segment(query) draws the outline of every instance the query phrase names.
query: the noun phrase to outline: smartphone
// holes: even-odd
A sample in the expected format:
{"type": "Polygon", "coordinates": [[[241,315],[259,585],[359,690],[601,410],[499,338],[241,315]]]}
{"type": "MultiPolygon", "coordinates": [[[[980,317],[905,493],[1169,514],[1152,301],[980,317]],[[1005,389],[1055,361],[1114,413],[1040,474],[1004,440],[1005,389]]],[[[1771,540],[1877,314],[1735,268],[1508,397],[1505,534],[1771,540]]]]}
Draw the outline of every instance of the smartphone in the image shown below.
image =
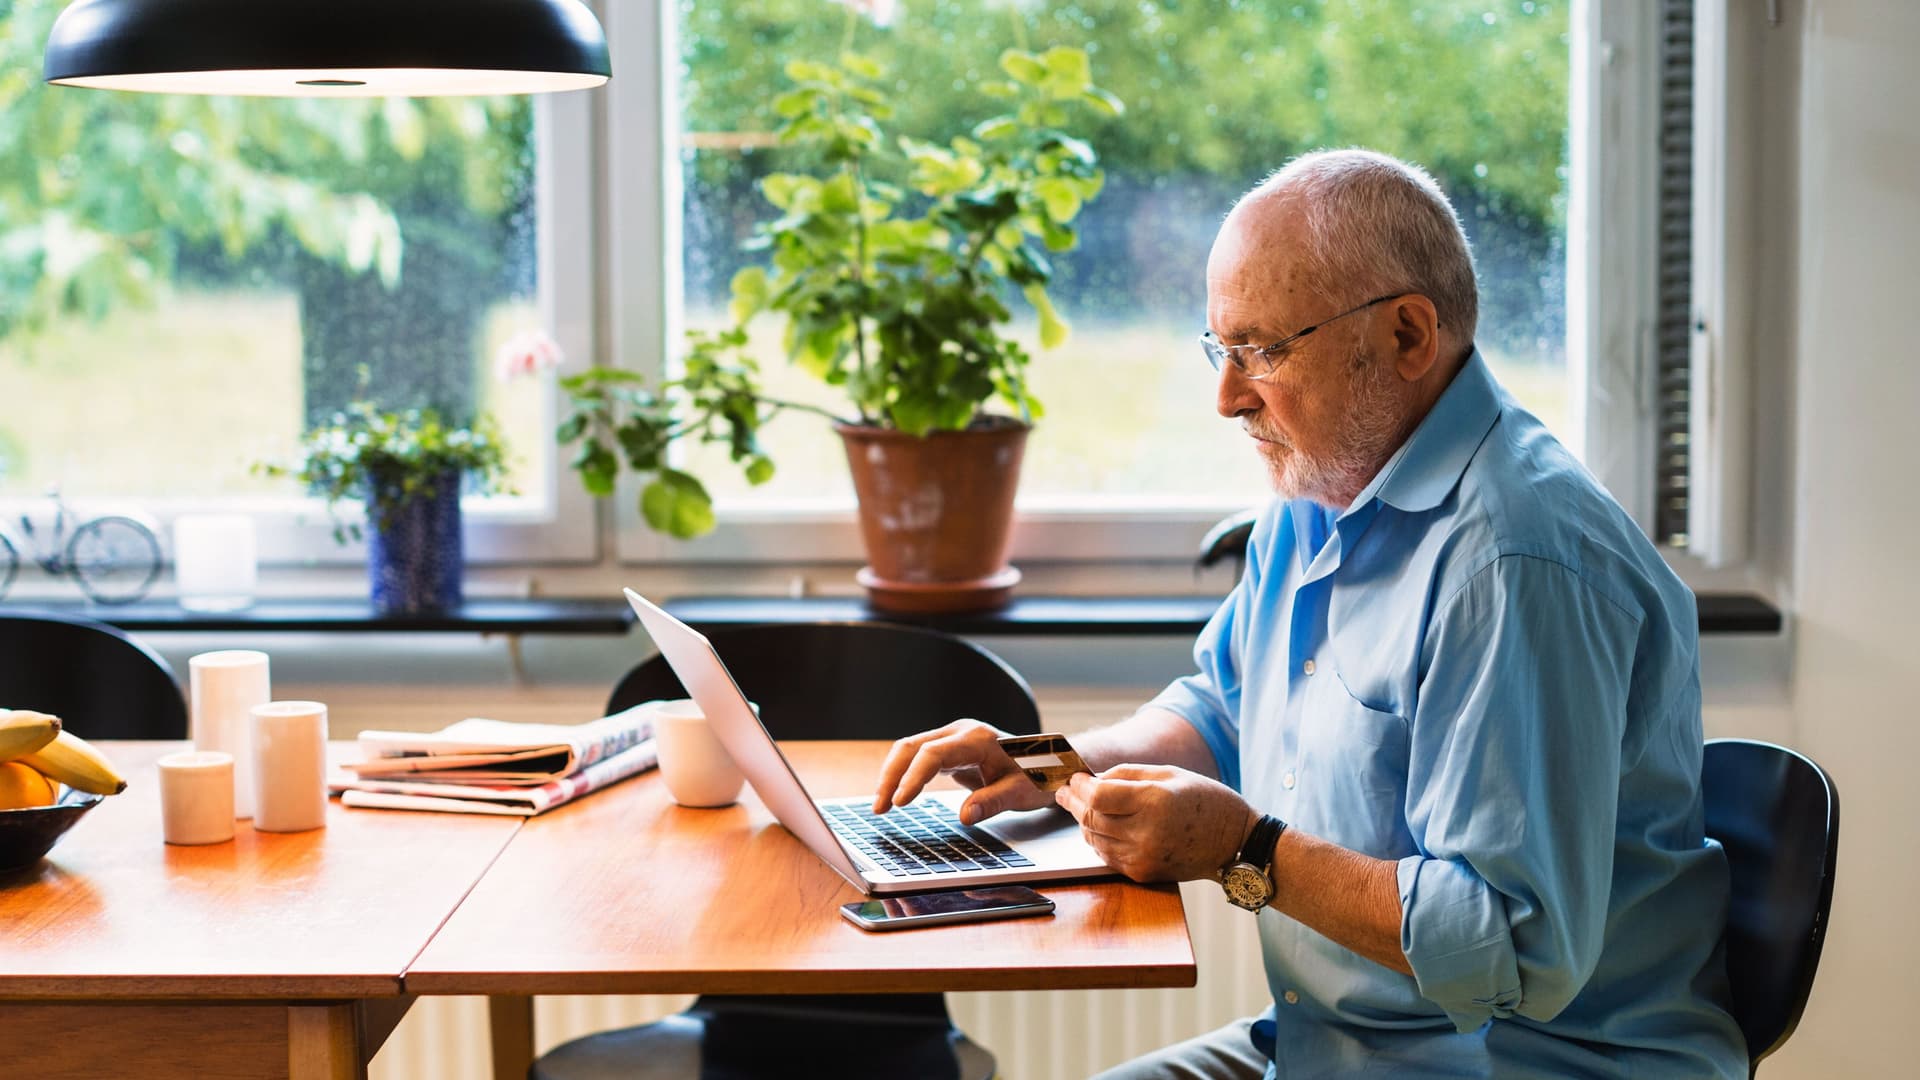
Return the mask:
{"type": "Polygon", "coordinates": [[[840,911],[848,920],[866,930],[879,931],[952,923],[1009,918],[1052,913],[1055,907],[1053,901],[1024,886],[1001,886],[928,893],[874,899],[842,905],[840,911]]]}

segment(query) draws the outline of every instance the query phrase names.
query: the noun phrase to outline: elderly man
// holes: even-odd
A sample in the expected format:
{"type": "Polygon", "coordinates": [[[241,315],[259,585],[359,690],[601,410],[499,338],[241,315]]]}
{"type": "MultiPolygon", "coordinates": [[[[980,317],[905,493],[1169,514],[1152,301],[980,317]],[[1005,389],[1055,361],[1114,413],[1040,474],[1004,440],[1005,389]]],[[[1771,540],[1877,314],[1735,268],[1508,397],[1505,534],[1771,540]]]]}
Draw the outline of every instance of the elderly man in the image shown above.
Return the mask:
{"type": "MultiPolygon", "coordinates": [[[[1127,720],[1073,739],[1092,769],[1056,796],[1112,866],[1138,880],[1220,879],[1231,902],[1255,910],[1274,1006],[1266,1013],[1121,1068],[1116,1077],[1311,1075],[1738,1077],[1746,1074],[1743,1038],[1730,1016],[1720,942],[1729,885],[1722,852],[1702,835],[1700,698],[1694,601],[1633,522],[1541,424],[1502,390],[1473,346],[1478,300],[1469,245],[1445,196],[1422,170],[1376,153],[1341,150],[1302,156],[1248,195],[1228,215],[1209,257],[1206,356],[1218,373],[1217,409],[1251,437],[1279,495],[1253,530],[1244,576],[1197,641],[1196,668],[1127,720]]],[[[964,819],[1048,803],[998,749],[990,726],[966,720],[897,743],[882,772],[878,808],[909,801],[942,770],[975,779],[964,819]]]]}

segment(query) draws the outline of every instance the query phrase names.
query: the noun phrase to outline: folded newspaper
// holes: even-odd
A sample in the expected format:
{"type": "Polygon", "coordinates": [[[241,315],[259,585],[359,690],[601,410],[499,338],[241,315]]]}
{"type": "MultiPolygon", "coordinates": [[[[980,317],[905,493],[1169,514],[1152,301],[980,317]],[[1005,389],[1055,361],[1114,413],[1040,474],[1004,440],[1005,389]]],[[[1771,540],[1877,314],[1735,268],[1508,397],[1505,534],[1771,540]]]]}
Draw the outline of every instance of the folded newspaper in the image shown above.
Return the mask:
{"type": "Polygon", "coordinates": [[[593,722],[577,725],[515,723],[471,718],[432,733],[367,731],[358,738],[364,759],[342,764],[349,773],[331,778],[329,788],[350,806],[532,816],[657,765],[657,755],[651,735],[654,703],[648,702],[593,722]]]}

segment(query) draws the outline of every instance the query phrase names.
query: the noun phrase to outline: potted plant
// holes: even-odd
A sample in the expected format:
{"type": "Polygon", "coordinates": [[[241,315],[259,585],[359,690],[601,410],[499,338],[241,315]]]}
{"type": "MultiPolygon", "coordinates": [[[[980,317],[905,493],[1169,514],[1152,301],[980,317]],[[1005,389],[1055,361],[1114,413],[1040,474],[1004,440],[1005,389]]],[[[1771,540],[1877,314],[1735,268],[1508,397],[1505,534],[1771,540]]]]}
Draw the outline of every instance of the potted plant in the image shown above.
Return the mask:
{"type": "Polygon", "coordinates": [[[750,246],[767,252],[767,265],[741,270],[732,280],[729,328],[691,334],[682,373],[655,389],[628,372],[601,368],[560,381],[572,405],[558,432],[561,442],[579,444],[573,464],[591,493],[610,495],[622,464],[645,476],[640,508],[649,526],[685,539],[708,531],[715,522],[709,495],[697,477],[670,465],[669,445],[681,438],[722,443],[754,484],[770,479],[775,468],[756,440],[759,426],[788,409],[819,413],[836,424],[852,469],[868,563],[859,576],[875,605],[888,610],[956,611],[1003,604],[1019,574],[1005,562],[1025,435],[1042,408],[1026,386],[1027,351],[1011,333],[1010,294],[1019,293],[1031,309],[1042,348],[1058,346],[1069,332],[1047,296],[1052,256],[1077,246],[1073,221],[1104,180],[1090,145],[1063,130],[1077,108],[1119,115],[1121,102],[1093,84],[1085,51],[1057,46],[1039,54],[1009,49],[999,62],[1006,77],[978,87],[996,112],[943,145],[887,134],[885,71],[872,60],[849,54],[836,67],[802,60],[785,67],[794,85],[772,101],[779,143],[809,152],[813,171],[770,174],[759,187],[781,216],[759,228],[750,246]],[[774,399],[763,392],[749,348],[749,324],[762,313],[783,317],[786,359],[846,393],[845,415],[774,399]]]}
{"type": "MultiPolygon", "coordinates": [[[[370,591],[374,611],[384,615],[422,614],[457,608],[462,601],[463,549],[460,503],[463,488],[486,494],[500,489],[506,468],[505,449],[492,421],[484,416],[468,428],[448,424],[432,408],[382,412],[366,401],[356,401],[304,435],[299,456],[291,463],[261,463],[256,469],[269,476],[292,477],[326,498],[331,511],[341,499],[354,498],[364,502],[370,591]]],[[[363,537],[361,525],[335,518],[334,537],[340,542],[363,537]]]]}

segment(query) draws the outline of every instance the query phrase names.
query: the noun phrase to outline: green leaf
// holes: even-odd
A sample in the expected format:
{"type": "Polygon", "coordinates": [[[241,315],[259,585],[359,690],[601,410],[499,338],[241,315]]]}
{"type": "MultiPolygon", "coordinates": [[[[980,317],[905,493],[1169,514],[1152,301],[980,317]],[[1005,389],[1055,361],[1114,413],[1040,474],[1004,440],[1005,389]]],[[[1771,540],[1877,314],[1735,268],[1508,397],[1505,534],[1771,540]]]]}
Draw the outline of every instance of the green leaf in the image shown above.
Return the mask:
{"type": "Polygon", "coordinates": [[[895,426],[902,432],[916,437],[924,435],[934,427],[938,416],[939,404],[937,399],[919,394],[904,394],[893,405],[889,411],[895,426]]]}
{"type": "Polygon", "coordinates": [[[1020,127],[1014,117],[1003,115],[981,122],[972,129],[973,136],[983,141],[991,141],[1012,136],[1018,133],[1020,127]]]}
{"type": "Polygon", "coordinates": [[[759,486],[771,480],[775,474],[775,467],[772,460],[763,455],[757,455],[749,460],[745,468],[745,475],[751,485],[759,486]]]}
{"type": "Polygon", "coordinates": [[[1064,223],[1071,221],[1081,209],[1082,201],[1078,185],[1070,179],[1049,176],[1035,183],[1033,191],[1042,199],[1049,217],[1055,222],[1064,223]]]}
{"type": "Polygon", "coordinates": [[[1030,285],[1023,289],[1023,294],[1035,310],[1039,323],[1040,342],[1043,348],[1050,349],[1058,347],[1068,339],[1069,326],[1058,314],[1044,288],[1039,285],[1030,285]]]}
{"type": "Polygon", "coordinates": [[[680,539],[691,539],[711,531],[716,523],[710,497],[703,485],[692,475],[672,469],[661,469],[657,479],[644,488],[640,497],[640,510],[649,527],[680,539]]]}
{"type": "Polygon", "coordinates": [[[771,204],[784,211],[791,210],[802,193],[818,187],[818,181],[810,177],[787,173],[776,173],[766,176],[760,183],[761,192],[771,204]]]}
{"type": "Polygon", "coordinates": [[[1077,235],[1071,227],[1048,218],[1040,222],[1042,240],[1048,250],[1057,253],[1073,250],[1077,243],[1077,235]]]}
{"type": "Polygon", "coordinates": [[[1063,46],[1054,46],[1046,51],[1039,59],[1044,66],[1044,77],[1040,82],[1040,89],[1054,100],[1075,99],[1092,87],[1091,69],[1087,53],[1080,49],[1063,46]]]}
{"type": "Polygon", "coordinates": [[[810,88],[800,88],[777,96],[772,103],[773,111],[779,116],[786,119],[794,119],[811,111],[821,96],[820,91],[810,88]]]}
{"type": "Polygon", "coordinates": [[[1091,146],[1082,140],[1059,133],[1051,133],[1047,140],[1047,148],[1063,150],[1081,165],[1090,168],[1096,164],[1097,158],[1091,146]]]}
{"type": "Polygon", "coordinates": [[[843,53],[840,58],[841,66],[856,75],[869,80],[877,80],[883,77],[884,69],[879,63],[864,55],[852,53],[843,53]]]}
{"type": "Polygon", "coordinates": [[[1080,100],[1101,114],[1115,119],[1125,114],[1125,105],[1121,99],[1107,90],[1097,87],[1091,87],[1080,94],[1080,100]]]}
{"type": "Polygon", "coordinates": [[[841,172],[821,186],[821,207],[826,212],[849,214],[858,208],[858,189],[852,172],[841,172]]]}
{"type": "Polygon", "coordinates": [[[602,497],[613,495],[618,468],[618,461],[612,451],[596,439],[590,438],[581,446],[571,464],[579,474],[584,488],[591,496],[602,497]]]}
{"type": "Polygon", "coordinates": [[[784,72],[791,80],[802,83],[809,82],[825,83],[836,86],[841,85],[842,79],[838,72],[826,65],[812,61],[796,60],[785,64],[784,72]]]}
{"type": "Polygon", "coordinates": [[[730,316],[736,324],[745,324],[766,307],[769,295],[767,274],[763,267],[755,266],[744,268],[735,274],[730,283],[731,298],[730,307],[730,316]]]}
{"type": "Polygon", "coordinates": [[[1021,245],[1009,249],[1005,272],[1015,284],[1023,286],[1038,284],[1043,285],[1051,278],[1052,270],[1050,263],[1044,256],[1022,243],[1021,245]]]}
{"type": "Polygon", "coordinates": [[[1009,49],[1000,56],[998,66],[1017,82],[1028,85],[1037,85],[1048,77],[1048,70],[1039,57],[1027,51],[1009,49]]]}

